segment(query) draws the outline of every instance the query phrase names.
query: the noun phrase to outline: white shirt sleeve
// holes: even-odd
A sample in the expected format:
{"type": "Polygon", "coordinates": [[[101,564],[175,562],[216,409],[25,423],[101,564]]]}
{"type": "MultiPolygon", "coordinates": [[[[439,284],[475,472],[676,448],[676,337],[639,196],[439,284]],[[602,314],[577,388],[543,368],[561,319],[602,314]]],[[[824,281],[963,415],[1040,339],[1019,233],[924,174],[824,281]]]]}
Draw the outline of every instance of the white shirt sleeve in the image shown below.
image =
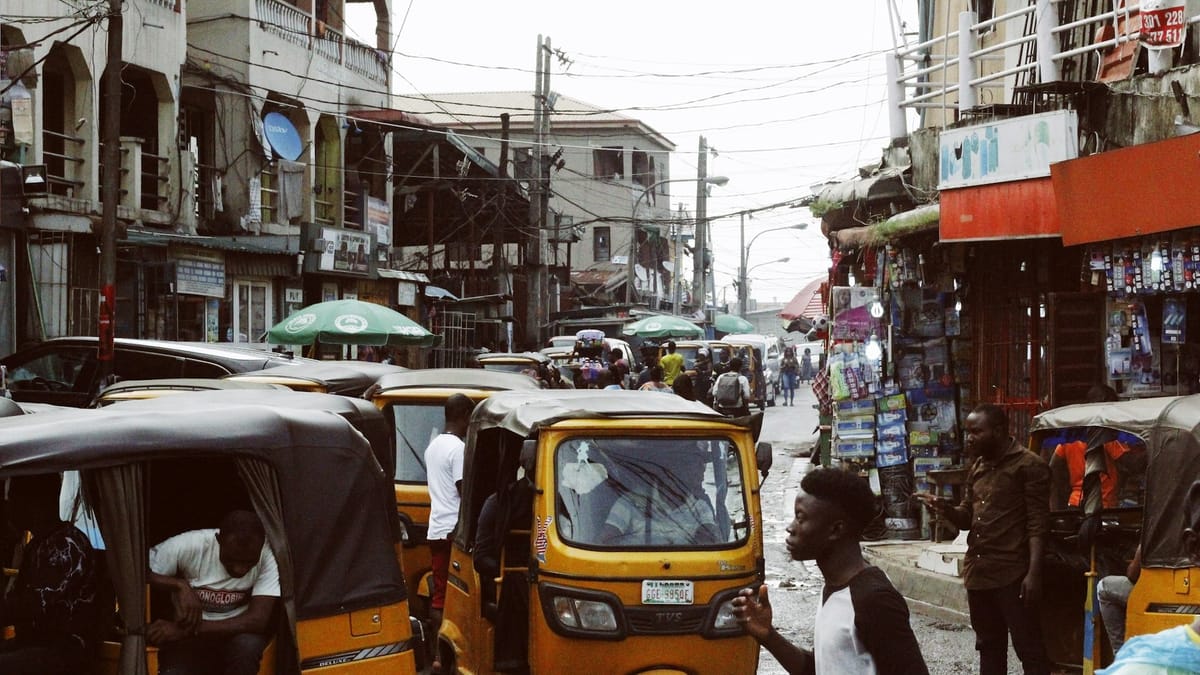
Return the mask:
{"type": "Polygon", "coordinates": [[[264,544],[259,563],[259,573],[251,592],[251,596],[281,597],[278,568],[276,559],[268,545],[264,544]]]}
{"type": "Polygon", "coordinates": [[[188,533],[186,532],[169,538],[149,550],[149,569],[153,573],[165,576],[176,576],[179,572],[180,559],[183,554],[188,533]]]}

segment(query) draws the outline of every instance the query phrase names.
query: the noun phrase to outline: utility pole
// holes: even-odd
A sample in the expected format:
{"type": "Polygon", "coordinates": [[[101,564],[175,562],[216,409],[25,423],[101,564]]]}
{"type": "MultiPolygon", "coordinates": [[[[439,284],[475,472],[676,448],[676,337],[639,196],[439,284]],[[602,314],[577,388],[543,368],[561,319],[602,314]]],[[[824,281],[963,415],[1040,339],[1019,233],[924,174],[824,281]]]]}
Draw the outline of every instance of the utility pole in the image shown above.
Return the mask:
{"type": "Polygon", "coordinates": [[[680,203],[674,225],[674,250],[673,255],[671,300],[672,304],[672,314],[679,315],[681,302],[682,254],[682,233],[685,214],[684,203],[680,203]]]}
{"type": "Polygon", "coordinates": [[[106,384],[113,371],[115,321],[116,245],[117,217],[120,182],[120,150],[122,45],[123,35],[122,0],[109,0],[107,48],[102,104],[104,112],[102,135],[103,150],[102,215],[100,245],[100,291],[97,333],[99,338],[97,355],[102,381],[106,384]]]}
{"type": "Polygon", "coordinates": [[[745,234],[745,211],[739,213],[740,225],[740,243],[738,293],[738,315],[745,319],[747,309],[748,297],[748,286],[747,263],[748,253],[746,249],[745,234]]]}
{"type": "MultiPolygon", "coordinates": [[[[551,95],[550,77],[552,48],[550,39],[548,35],[543,42],[541,52],[541,88],[542,92],[540,106],[542,111],[539,146],[542,184],[537,235],[538,254],[537,279],[537,321],[534,336],[538,342],[534,347],[540,347],[543,338],[542,331],[549,319],[550,298],[549,269],[546,257],[546,247],[549,229],[549,215],[551,159],[546,150],[546,145],[550,137],[551,95]]],[[[557,253],[557,241],[555,247],[557,253]]]]}
{"type": "MultiPolygon", "coordinates": [[[[496,294],[503,295],[507,291],[504,276],[504,230],[503,219],[496,219],[492,224],[493,232],[492,271],[495,276],[496,288],[496,294]]],[[[501,125],[501,140],[499,164],[500,178],[500,190],[506,197],[510,192],[507,180],[509,173],[508,167],[509,163],[510,119],[509,113],[501,113],[500,117],[501,125]]],[[[502,199],[501,204],[505,203],[506,199],[502,199]]]]}
{"type": "Polygon", "coordinates": [[[542,118],[544,114],[543,65],[542,51],[543,37],[539,34],[537,38],[535,86],[534,99],[534,154],[532,161],[533,176],[531,177],[529,222],[532,233],[526,240],[525,264],[527,284],[526,293],[525,339],[528,346],[532,346],[536,343],[540,326],[539,316],[541,311],[542,299],[539,287],[539,269],[541,265],[541,200],[547,197],[542,192],[544,186],[542,174],[545,170],[542,131],[542,118]]]}
{"type": "Polygon", "coordinates": [[[697,196],[696,200],[695,227],[693,297],[699,310],[703,313],[706,306],[706,296],[707,292],[706,275],[707,225],[706,221],[707,173],[707,146],[705,137],[701,136],[699,140],[699,147],[697,165],[697,196]]]}

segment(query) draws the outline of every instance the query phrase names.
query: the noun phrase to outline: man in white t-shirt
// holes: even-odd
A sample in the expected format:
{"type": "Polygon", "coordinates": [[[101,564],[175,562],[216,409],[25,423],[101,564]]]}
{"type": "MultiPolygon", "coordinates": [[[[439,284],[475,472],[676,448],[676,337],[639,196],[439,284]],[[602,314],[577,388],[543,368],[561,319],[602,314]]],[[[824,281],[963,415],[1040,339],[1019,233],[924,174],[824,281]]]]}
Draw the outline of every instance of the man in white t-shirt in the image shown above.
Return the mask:
{"type": "Polygon", "coordinates": [[[226,515],[218,529],[193,530],[171,537],[150,550],[150,586],[171,592],[174,620],[156,620],[147,629],[148,642],[160,647],[160,675],[184,675],[218,673],[229,675],[256,675],[268,638],[269,623],[280,595],[280,581],[275,557],[266,543],[264,530],[257,516],[250,511],[233,511],[226,515]]]}
{"type": "Polygon", "coordinates": [[[434,586],[431,601],[432,634],[436,636],[444,604],[450,554],[450,537],[457,524],[461,494],[461,483],[463,474],[464,442],[470,417],[475,404],[468,396],[456,394],[447,399],[444,407],[445,431],[431,441],[424,453],[430,501],[430,511],[427,538],[430,545],[434,586]]]}

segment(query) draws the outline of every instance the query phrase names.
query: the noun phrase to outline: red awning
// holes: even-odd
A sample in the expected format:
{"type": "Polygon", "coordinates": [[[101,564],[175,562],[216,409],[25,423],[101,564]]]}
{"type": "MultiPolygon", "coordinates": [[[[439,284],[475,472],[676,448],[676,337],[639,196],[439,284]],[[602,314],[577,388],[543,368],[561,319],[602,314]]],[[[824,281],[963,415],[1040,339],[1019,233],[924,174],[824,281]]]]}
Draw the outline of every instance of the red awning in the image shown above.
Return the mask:
{"type": "Polygon", "coordinates": [[[960,241],[1055,237],[1061,234],[1054,186],[1048,177],[943,190],[940,195],[940,241],[960,241]]]}
{"type": "Polygon", "coordinates": [[[1051,165],[1052,180],[1058,199],[1058,214],[1061,221],[1064,245],[1074,245],[1157,233],[1194,226],[1200,223],[1200,143],[1200,134],[1193,134],[1129,147],[1051,165]]]}
{"type": "Polygon", "coordinates": [[[813,320],[827,314],[823,297],[822,289],[826,281],[824,277],[813,280],[806,285],[794,297],[779,313],[780,317],[791,320],[803,317],[813,320]]]}

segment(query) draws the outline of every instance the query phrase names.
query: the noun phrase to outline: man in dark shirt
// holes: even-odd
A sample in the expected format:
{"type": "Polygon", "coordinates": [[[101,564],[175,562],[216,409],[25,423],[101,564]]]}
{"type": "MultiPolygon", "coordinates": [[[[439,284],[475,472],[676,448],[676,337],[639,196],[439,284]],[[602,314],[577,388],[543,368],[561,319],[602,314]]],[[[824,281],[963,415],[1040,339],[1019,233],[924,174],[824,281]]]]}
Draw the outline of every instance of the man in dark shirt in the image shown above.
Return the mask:
{"type": "Polygon", "coordinates": [[[0,672],[7,675],[72,673],[83,672],[88,662],[91,644],[97,632],[97,556],[85,535],[73,525],[59,519],[58,500],[61,481],[57,473],[11,479],[7,507],[8,518],[18,531],[30,531],[32,538],[25,547],[15,585],[0,604],[0,625],[13,624],[16,638],[0,647],[0,672]]]}
{"type": "Polygon", "coordinates": [[[980,675],[1001,675],[1007,672],[1008,635],[1027,675],[1049,674],[1049,663],[1041,637],[1038,607],[1041,595],[1044,542],[1047,533],[1050,471],[1045,462],[1008,435],[1008,417],[1000,407],[988,404],[976,407],[965,419],[967,451],[975,458],[969,469],[963,501],[956,506],[930,494],[918,495],[930,509],[938,512],[958,528],[970,530],[964,565],[964,577],[970,614],[980,658],[980,675]]]}
{"type": "Polygon", "coordinates": [[[817,613],[811,653],[788,642],[772,627],[772,612],[765,584],[756,590],[745,589],[733,601],[733,611],[749,634],[767,649],[789,673],[828,675],[929,675],[911,627],[906,603],[881,570],[865,563],[859,542],[863,528],[872,521],[879,511],[874,495],[865,479],[841,469],[817,469],[804,476],[794,507],[794,519],[788,527],[787,549],[794,560],[815,560],[825,579],[822,604],[817,613]]]}

